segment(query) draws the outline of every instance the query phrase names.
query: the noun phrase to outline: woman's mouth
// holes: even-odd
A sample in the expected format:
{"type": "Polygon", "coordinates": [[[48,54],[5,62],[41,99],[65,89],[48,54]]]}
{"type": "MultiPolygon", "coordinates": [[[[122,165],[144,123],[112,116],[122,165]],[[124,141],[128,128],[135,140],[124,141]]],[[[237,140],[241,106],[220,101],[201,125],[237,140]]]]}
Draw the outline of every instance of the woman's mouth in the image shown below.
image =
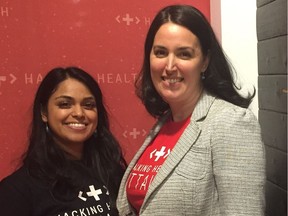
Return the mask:
{"type": "Polygon", "coordinates": [[[164,81],[168,81],[166,82],[171,83],[181,82],[185,79],[182,77],[176,77],[170,78],[162,76],[161,79],[164,81]]]}
{"type": "Polygon", "coordinates": [[[70,128],[75,129],[84,129],[87,125],[84,123],[67,123],[66,126],[67,124],[70,128]]]}

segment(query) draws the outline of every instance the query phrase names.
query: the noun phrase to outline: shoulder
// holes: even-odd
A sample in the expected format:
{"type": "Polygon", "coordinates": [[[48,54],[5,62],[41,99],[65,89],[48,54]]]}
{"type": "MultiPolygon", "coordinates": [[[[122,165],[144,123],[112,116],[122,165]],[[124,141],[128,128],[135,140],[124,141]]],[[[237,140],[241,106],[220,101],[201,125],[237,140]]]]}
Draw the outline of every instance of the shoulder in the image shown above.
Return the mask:
{"type": "Polygon", "coordinates": [[[231,120],[236,120],[246,122],[257,122],[257,119],[254,113],[248,108],[244,108],[233,104],[224,100],[220,99],[216,99],[212,105],[209,112],[211,116],[211,117],[219,121],[224,121],[227,123],[231,122],[231,120]]]}
{"type": "Polygon", "coordinates": [[[261,130],[258,120],[252,111],[248,108],[243,108],[230,103],[223,100],[217,99],[213,104],[205,121],[206,128],[207,128],[212,138],[214,144],[219,144],[219,146],[227,146],[239,148],[241,146],[244,148],[257,148],[260,153],[263,149],[263,145],[262,141],[261,130]],[[236,145],[232,145],[233,143],[237,143],[236,145]]]}
{"type": "Polygon", "coordinates": [[[21,168],[5,178],[0,182],[0,205],[1,213],[8,216],[17,215],[21,215],[26,216],[31,215],[31,208],[33,200],[32,188],[35,186],[34,182],[30,180],[31,178],[28,173],[28,171],[25,167],[21,167],[21,168]]]}
{"type": "Polygon", "coordinates": [[[7,176],[1,180],[0,184],[7,183],[18,182],[20,177],[21,181],[23,178],[27,178],[28,176],[28,172],[26,168],[26,167],[23,166],[19,168],[11,174],[7,176]]]}
{"type": "Polygon", "coordinates": [[[0,194],[5,192],[6,193],[11,192],[22,193],[22,194],[27,192],[28,191],[30,187],[29,186],[31,183],[28,171],[24,166],[20,167],[20,168],[10,175],[1,180],[0,185],[0,194]]]}
{"type": "Polygon", "coordinates": [[[253,138],[261,139],[261,133],[260,126],[258,120],[253,112],[248,108],[244,108],[240,107],[221,99],[216,99],[213,103],[211,107],[205,120],[206,127],[210,128],[211,133],[215,135],[216,134],[221,134],[222,137],[224,133],[227,136],[233,137],[238,136],[243,137],[244,135],[249,136],[253,138]]]}

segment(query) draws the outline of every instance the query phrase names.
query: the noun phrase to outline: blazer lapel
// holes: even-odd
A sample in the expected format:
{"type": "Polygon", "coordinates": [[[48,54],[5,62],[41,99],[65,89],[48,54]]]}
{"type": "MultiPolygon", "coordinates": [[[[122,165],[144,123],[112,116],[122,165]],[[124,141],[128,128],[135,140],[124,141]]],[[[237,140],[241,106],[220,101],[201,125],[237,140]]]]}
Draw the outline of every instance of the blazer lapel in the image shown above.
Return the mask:
{"type": "MultiPolygon", "coordinates": [[[[201,128],[202,122],[205,118],[215,98],[215,97],[209,95],[205,92],[203,92],[202,96],[197,104],[191,117],[189,125],[186,128],[173,149],[167,158],[159,171],[153,180],[149,188],[143,203],[143,207],[146,202],[154,191],[158,188],[168,176],[171,173],[193,145],[194,145],[198,138],[201,132],[201,128]]],[[[157,134],[159,130],[155,133],[157,134]]]]}
{"type": "Polygon", "coordinates": [[[145,150],[147,146],[148,146],[158,133],[166,121],[170,116],[170,113],[168,113],[160,119],[159,120],[154,126],[151,130],[149,134],[142,145],[136,153],[135,155],[129,164],[123,177],[123,179],[121,183],[118,195],[117,202],[118,207],[121,212],[123,211],[127,212],[124,214],[129,214],[131,210],[131,208],[128,203],[127,200],[126,186],[129,174],[131,173],[131,171],[137,162],[139,158],[145,150]]]}
{"type": "Polygon", "coordinates": [[[162,184],[165,179],[172,171],[177,165],[193,145],[197,139],[199,135],[201,130],[200,129],[194,122],[191,122],[188,127],[184,130],[183,134],[167,158],[159,171],[155,177],[150,185],[143,204],[144,204],[146,200],[148,200],[150,196],[157,187],[162,184]]]}

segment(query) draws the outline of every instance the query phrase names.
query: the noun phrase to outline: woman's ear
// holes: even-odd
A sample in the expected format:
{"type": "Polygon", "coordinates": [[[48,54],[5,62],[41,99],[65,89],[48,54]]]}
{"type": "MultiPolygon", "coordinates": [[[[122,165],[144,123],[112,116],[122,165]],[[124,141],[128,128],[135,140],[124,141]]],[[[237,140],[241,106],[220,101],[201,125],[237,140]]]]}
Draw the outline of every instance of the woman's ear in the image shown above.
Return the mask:
{"type": "Polygon", "coordinates": [[[41,115],[42,121],[46,123],[47,121],[48,123],[47,113],[48,112],[43,110],[45,109],[41,108],[41,115]]]}
{"type": "Polygon", "coordinates": [[[207,53],[207,55],[205,57],[203,65],[201,72],[205,72],[207,69],[209,65],[210,61],[210,49],[207,53]]]}

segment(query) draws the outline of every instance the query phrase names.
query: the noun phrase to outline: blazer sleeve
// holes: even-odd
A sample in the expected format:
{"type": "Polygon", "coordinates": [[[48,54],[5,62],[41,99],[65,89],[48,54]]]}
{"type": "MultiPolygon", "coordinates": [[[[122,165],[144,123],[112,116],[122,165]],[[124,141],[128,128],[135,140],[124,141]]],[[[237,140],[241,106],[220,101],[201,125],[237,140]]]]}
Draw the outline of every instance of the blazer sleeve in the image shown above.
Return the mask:
{"type": "Polygon", "coordinates": [[[265,169],[265,157],[264,146],[261,139],[261,134],[260,127],[256,118],[250,110],[238,107],[230,106],[220,110],[213,124],[213,130],[211,138],[211,143],[213,168],[220,206],[221,214],[222,216],[235,215],[252,216],[264,215],[264,199],[265,169]]]}

